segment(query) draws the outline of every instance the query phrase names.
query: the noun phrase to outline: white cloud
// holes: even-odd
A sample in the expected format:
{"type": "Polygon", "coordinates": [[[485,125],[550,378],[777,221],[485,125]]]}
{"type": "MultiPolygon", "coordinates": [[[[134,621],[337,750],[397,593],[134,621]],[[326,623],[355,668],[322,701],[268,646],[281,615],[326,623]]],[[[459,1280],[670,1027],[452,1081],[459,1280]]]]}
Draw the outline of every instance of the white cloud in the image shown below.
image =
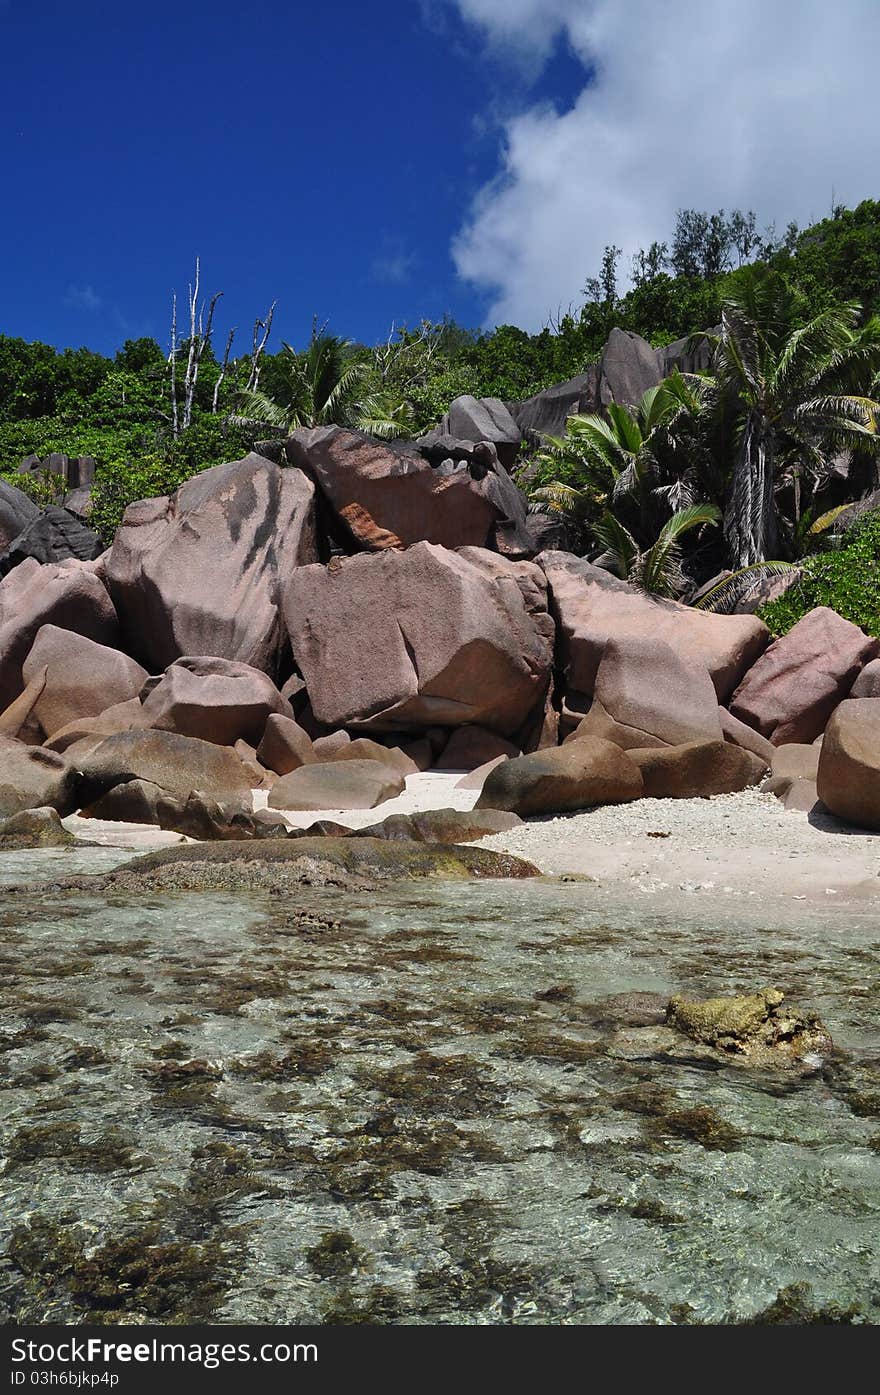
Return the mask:
{"type": "Polygon", "coordinates": [[[103,304],[103,299],[91,285],[78,286],[70,285],[64,297],[64,304],[67,308],[80,310],[95,311],[99,310],[103,304]]]}
{"type": "Polygon", "coordinates": [[[677,207],[755,209],[760,223],[808,222],[827,215],[832,199],[852,205],[863,198],[880,196],[880,94],[876,66],[880,43],[880,4],[873,0],[739,0],[674,0],[666,6],[647,0],[452,0],[465,20],[481,28],[495,54],[545,63],[562,37],[584,65],[584,88],[569,111],[534,105],[506,122],[499,175],[480,192],[452,247],[458,274],[493,296],[487,320],[538,328],[550,312],[578,301],[585,278],[597,272],[605,244],[623,247],[622,270],[638,247],[670,236],[677,207]]]}

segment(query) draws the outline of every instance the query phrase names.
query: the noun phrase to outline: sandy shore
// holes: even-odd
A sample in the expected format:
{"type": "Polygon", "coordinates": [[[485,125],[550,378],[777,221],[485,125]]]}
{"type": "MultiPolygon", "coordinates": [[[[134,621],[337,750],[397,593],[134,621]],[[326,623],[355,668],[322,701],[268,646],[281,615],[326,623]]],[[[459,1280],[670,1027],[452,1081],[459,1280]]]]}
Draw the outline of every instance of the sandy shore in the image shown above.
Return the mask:
{"type": "Polygon", "coordinates": [[[644,799],[628,805],[606,806],[575,814],[530,822],[505,834],[488,837],[480,845],[525,856],[547,873],[588,875],[604,885],[628,886],[643,895],[680,892],[705,896],[846,900],[880,899],[880,836],[848,827],[830,816],[786,811],[774,797],[750,789],[741,793],[694,800],[644,799]]]}
{"type": "MultiPolygon", "coordinates": [[[[627,888],[644,895],[666,893],[806,899],[880,900],[880,836],[853,829],[828,816],[785,811],[774,797],[752,789],[738,794],[691,800],[641,800],[630,805],[606,806],[575,814],[533,820],[512,831],[482,840],[481,846],[525,857],[547,874],[584,874],[609,887],[627,888]]],[[[390,815],[442,808],[471,809],[477,798],[476,790],[456,788],[461,774],[432,772],[409,777],[404,794],[374,809],[292,813],[284,815],[289,827],[305,827],[322,817],[352,827],[366,827],[390,815]]],[[[64,820],[65,826],[85,841],[146,851],[187,841],[184,837],[148,826],[106,822],[74,816],[64,820]]],[[[267,807],[266,791],[254,791],[254,808],[267,807]]]]}

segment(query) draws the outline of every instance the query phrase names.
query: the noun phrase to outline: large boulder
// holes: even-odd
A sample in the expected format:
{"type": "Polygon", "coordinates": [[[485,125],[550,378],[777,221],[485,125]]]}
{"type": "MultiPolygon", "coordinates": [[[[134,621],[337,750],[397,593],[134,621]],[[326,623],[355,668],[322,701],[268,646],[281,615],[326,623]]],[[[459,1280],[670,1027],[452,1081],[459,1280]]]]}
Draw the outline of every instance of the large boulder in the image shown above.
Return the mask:
{"type": "Polygon", "coordinates": [[[573,735],[576,740],[592,734],[613,741],[625,749],[661,744],[674,745],[697,741],[720,741],[722,734],[716,692],[706,666],[673,650],[670,645],[650,636],[630,633],[607,641],[596,676],[593,705],[573,735]]]}
{"type": "Polygon", "coordinates": [[[324,810],[370,809],[402,793],[405,788],[405,776],[388,765],[371,760],[351,760],[345,761],[305,765],[280,778],[273,786],[268,799],[269,808],[295,811],[324,810]]]}
{"type": "Polygon", "coordinates": [[[82,775],[81,804],[89,806],[116,786],[135,780],[147,781],[184,802],[194,791],[220,804],[242,802],[249,808],[252,801],[249,774],[239,757],[232,751],[208,742],[166,731],[149,729],[125,731],[107,738],[77,761],[82,775]]]}
{"type": "Polygon", "coordinates": [[[289,460],[312,477],[359,547],[376,551],[407,546],[424,539],[451,548],[467,545],[486,546],[493,524],[502,516],[477,485],[466,467],[448,474],[433,468],[411,443],[385,443],[367,435],[335,426],[296,430],[285,445],[289,460]]]}
{"type": "Polygon", "coordinates": [[[148,676],[141,666],[121,652],[76,633],[51,624],[40,628],[21,671],[28,684],[46,670],[45,685],[34,706],[34,712],[47,738],[51,737],[62,728],[79,719],[98,716],[108,708],[136,697],[148,676]]]}
{"type": "Polygon", "coordinates": [[[866,636],[859,628],[825,606],[810,611],[787,634],[773,643],[751,668],[735,692],[730,704],[732,714],[756,729],[776,746],[791,742],[809,743],[822,733],[834,708],[846,697],[862,667],[880,654],[880,643],[866,636]]]}
{"type": "Polygon", "coordinates": [[[470,395],[462,395],[452,401],[440,429],[456,439],[473,442],[489,441],[495,446],[500,461],[506,466],[513,465],[521,442],[520,429],[507,407],[497,398],[477,399],[470,395]]]}
{"type": "Polygon", "coordinates": [[[173,496],[135,502],[126,511],[105,564],[107,585],[119,612],[126,649],[137,656],[152,672],[161,671],[181,656],[208,655],[242,662],[275,676],[285,642],[278,600],[282,580],[297,568],[318,560],[313,484],[301,471],[284,469],[253,453],[243,459],[207,469],[186,482],[173,496]]]}
{"type": "Polygon", "coordinates": [[[50,505],[28,521],[22,531],[9,542],[0,556],[0,575],[6,574],[26,559],[33,559],[41,564],[54,563],[73,558],[85,561],[93,560],[100,556],[103,546],[98,534],[65,508],[50,505]]]}
{"type": "Polygon", "coordinates": [[[611,330],[598,366],[598,404],[603,407],[613,403],[636,406],[646,391],[660,383],[662,376],[654,350],[649,343],[636,333],[615,327],[611,330]]]}
{"type": "MultiPolygon", "coordinates": [[[[703,374],[711,372],[714,355],[713,340],[708,333],[682,338],[668,345],[657,348],[654,352],[661,380],[676,370],[683,374],[703,374]]],[[[710,332],[713,336],[721,332],[719,326],[710,332]]]]}
{"type": "Polygon", "coordinates": [[[34,714],[36,704],[45,689],[47,678],[47,668],[34,674],[20,694],[0,714],[0,735],[22,740],[27,744],[42,745],[44,738],[44,733],[34,714]]]}
{"type": "Polygon", "coordinates": [[[5,552],[8,547],[38,515],[40,511],[37,505],[22,491],[0,479],[0,553],[5,552]]]}
{"type": "Polygon", "coordinates": [[[442,753],[433,765],[435,769],[443,771],[470,772],[500,756],[514,757],[520,754],[519,748],[508,740],[485,728],[467,725],[453,731],[442,753]]]}
{"type": "Polygon", "coordinates": [[[875,698],[880,697],[880,659],[873,659],[865,665],[854,682],[850,692],[850,698],[875,698]]]}
{"type": "Polygon", "coordinates": [[[559,631],[559,647],[568,687],[568,700],[580,700],[585,711],[594,692],[597,672],[608,640],[633,635],[643,640],[662,641],[693,666],[707,668],[720,702],[725,702],[770,640],[768,628],[752,616],[726,616],[695,610],[674,601],[650,596],[583,559],[563,552],[541,552],[537,560],[547,577],[559,631]]]}
{"type": "Polygon", "coordinates": [[[303,765],[315,763],[317,759],[311,739],[295,720],[285,715],[271,714],[268,719],[256,753],[258,761],[270,771],[282,776],[287,774],[303,765]]]}
{"type": "Polygon", "coordinates": [[[512,562],[475,547],[453,552],[430,543],[419,543],[405,551],[335,559],[327,566],[300,567],[289,576],[283,594],[284,614],[296,663],[306,682],[316,718],[329,727],[370,726],[387,730],[476,723],[506,735],[516,731],[543,700],[553,661],[553,623],[547,612],[544,575],[530,562],[512,562]]]}
{"type": "Polygon", "coordinates": [[[725,740],[757,755],[769,766],[772,762],[775,749],[769,741],[758,732],[734,716],[725,708],[719,706],[719,716],[723,735],[725,740]]]}
{"type": "Polygon", "coordinates": [[[64,816],[75,811],[77,804],[78,771],[59,754],[5,738],[0,738],[0,818],[4,818],[26,809],[52,807],[64,816]]]}
{"type": "Polygon", "coordinates": [[[659,748],[630,749],[627,756],[640,770],[644,784],[644,796],[654,798],[699,798],[740,791],[760,783],[767,768],[766,763],[749,751],[722,740],[710,741],[696,741],[659,748]]]}
{"type": "Polygon", "coordinates": [[[564,435],[568,417],[582,411],[591,411],[594,407],[596,388],[596,368],[592,367],[585,372],[567,381],[542,390],[528,399],[512,404],[511,413],[522,435],[537,438],[564,435]]]}
{"type": "Polygon", "coordinates": [[[516,558],[533,557],[537,550],[529,524],[528,501],[499,459],[495,445],[489,441],[471,442],[459,440],[440,431],[434,431],[416,441],[420,452],[442,477],[452,477],[466,470],[476,491],[493,506],[496,516],[491,528],[489,544],[505,556],[516,558]]]}
{"type": "Polygon", "coordinates": [[[0,581],[0,709],[8,705],[25,687],[22,669],[39,630],[47,624],[82,635],[104,645],[116,647],[119,637],[118,619],[113,604],[93,565],[73,560],[41,566],[35,559],[27,559],[0,581]]]}
{"type": "Polygon", "coordinates": [[[223,746],[232,746],[240,739],[257,746],[262,739],[268,719],[273,714],[292,719],[292,709],[265,672],[246,664],[216,657],[187,656],[175,661],[141,698],[145,724],[157,729],[172,731],[223,746]]]}
{"type": "Polygon", "coordinates": [[[62,727],[44,741],[45,747],[60,753],[69,751],[73,754],[78,755],[99,745],[106,737],[133,730],[143,729],[146,725],[141,704],[138,698],[133,698],[107,708],[97,716],[77,719],[62,727]]]}
{"type": "Polygon", "coordinates": [[[638,768],[623,750],[609,742],[593,738],[586,738],[578,742],[503,761],[488,774],[475,807],[506,810],[522,816],[571,811],[598,805],[628,802],[640,797],[643,792],[643,780],[638,768]]]}
{"type": "Polygon", "coordinates": [[[244,802],[219,803],[195,791],[184,798],[178,797],[147,781],[133,780],[114,787],[88,808],[82,810],[82,817],[156,826],[167,831],[175,831],[200,841],[239,840],[259,838],[286,837],[287,829],[282,820],[263,811],[256,814],[244,802]]]}
{"type": "Polygon", "coordinates": [[[515,813],[494,809],[462,811],[451,808],[443,808],[408,814],[389,815],[382,822],[350,832],[350,837],[372,837],[396,841],[411,841],[447,844],[473,842],[490,835],[505,832],[521,824],[521,819],[515,813]]]}
{"type": "Polygon", "coordinates": [[[838,706],[827,725],[819,759],[817,783],[819,797],[832,814],[861,827],[880,832],[880,698],[847,699],[838,706]]]}

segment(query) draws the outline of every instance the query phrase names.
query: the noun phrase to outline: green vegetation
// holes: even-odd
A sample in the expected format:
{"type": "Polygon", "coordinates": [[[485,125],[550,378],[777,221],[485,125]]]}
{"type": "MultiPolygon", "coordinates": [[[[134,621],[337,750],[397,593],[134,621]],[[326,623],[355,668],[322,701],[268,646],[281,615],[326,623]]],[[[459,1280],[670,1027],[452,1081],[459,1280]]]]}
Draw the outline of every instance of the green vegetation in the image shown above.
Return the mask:
{"type": "Polygon", "coordinates": [[[828,606],[870,634],[880,638],[880,508],[866,513],[842,534],[837,548],[808,558],[801,564],[801,580],[780,598],[769,603],[760,612],[761,617],[775,635],[784,634],[811,609],[818,606],[828,606]]]}
{"type": "MultiPolygon", "coordinates": [[[[688,577],[707,577],[727,562],[740,567],[770,555],[793,558],[823,541],[812,528],[819,513],[842,500],[823,493],[831,450],[874,428],[858,397],[875,398],[880,330],[872,317],[880,308],[880,201],[867,200],[853,210],[837,207],[829,218],[805,230],[758,231],[753,213],[681,209],[670,245],[656,241],[633,257],[631,289],[618,292],[619,248],[607,247],[600,272],[586,281],[583,301],[533,335],[509,324],[478,334],[447,320],[393,330],[386,342],[371,348],[315,328],[307,348],[264,352],[272,316],[256,321],[253,353],[217,358],[212,340],[213,297],[203,333],[201,314],[192,313],[189,339],[172,334],[173,355],[151,339],[128,340],[114,357],[0,336],[0,473],[44,503],[55,497],[53,482],[16,474],[22,458],[56,451],[96,457],[100,468],[94,494],[93,524],[108,543],[129,501],[172,491],[193,473],[245,452],[266,435],[300,423],[347,422],[384,437],[419,434],[439,420],[454,397],[463,393],[517,400],[577,375],[598,358],[611,327],[637,332],[657,347],[721,325],[718,381],[669,380],[644,412],[596,419],[550,447],[526,472],[536,503],[550,503],[573,521],[579,546],[601,545],[592,528],[611,512],[641,555],[649,552],[672,517],[698,504],[725,509],[725,528],[693,527],[684,564],[688,577]],[[601,432],[612,435],[602,460],[601,432]]],[[[860,478],[870,484],[870,462],[860,478]]]]}
{"type": "Polygon", "coordinates": [[[555,439],[537,456],[531,492],[533,505],[547,507],[574,523],[578,533],[602,549],[593,561],[659,595],[678,595],[689,587],[679,552],[679,537],[689,529],[723,519],[725,551],[721,561],[736,568],[738,576],[712,592],[712,605],[731,604],[767,561],[778,570],[777,550],[799,557],[810,543],[818,546],[834,512],[815,517],[824,490],[833,480],[837,457],[843,448],[875,458],[880,440],[880,316],[863,320],[857,303],[832,304],[810,317],[806,298],[778,271],[759,264],[745,269],[737,289],[721,304],[721,333],[712,336],[714,377],[674,374],[645,395],[634,412],[613,403],[603,416],[572,416],[564,439],[555,439]],[[665,510],[665,521],[658,525],[657,508],[665,510]]]}

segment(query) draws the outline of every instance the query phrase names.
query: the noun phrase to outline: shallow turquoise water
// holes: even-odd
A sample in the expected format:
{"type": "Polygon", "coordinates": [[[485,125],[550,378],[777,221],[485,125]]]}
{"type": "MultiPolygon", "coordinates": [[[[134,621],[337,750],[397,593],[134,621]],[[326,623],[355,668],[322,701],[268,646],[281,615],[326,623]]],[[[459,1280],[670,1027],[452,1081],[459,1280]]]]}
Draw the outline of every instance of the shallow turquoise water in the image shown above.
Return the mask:
{"type": "Polygon", "coordinates": [[[0,1071],[4,1156],[0,1209],[5,1249],[0,1286],[7,1321],[117,1321],[564,1323],[682,1323],[754,1320],[784,1295],[770,1316],[876,1321],[880,1312],[880,1027],[878,1017],[880,938],[869,914],[833,907],[755,908],[686,898],[665,907],[648,897],[628,904],[587,884],[482,883],[410,886],[365,897],[304,890],[296,907],[277,897],[179,894],[103,900],[52,891],[60,871],[109,868],[121,854],[87,850],[0,857],[0,950],[4,979],[0,1071]],[[822,1015],[840,1051],[807,1077],[660,1059],[617,1036],[597,1005],[610,995],[639,990],[705,996],[771,985],[822,1015]],[[300,921],[303,908],[339,922],[300,921]]]}

